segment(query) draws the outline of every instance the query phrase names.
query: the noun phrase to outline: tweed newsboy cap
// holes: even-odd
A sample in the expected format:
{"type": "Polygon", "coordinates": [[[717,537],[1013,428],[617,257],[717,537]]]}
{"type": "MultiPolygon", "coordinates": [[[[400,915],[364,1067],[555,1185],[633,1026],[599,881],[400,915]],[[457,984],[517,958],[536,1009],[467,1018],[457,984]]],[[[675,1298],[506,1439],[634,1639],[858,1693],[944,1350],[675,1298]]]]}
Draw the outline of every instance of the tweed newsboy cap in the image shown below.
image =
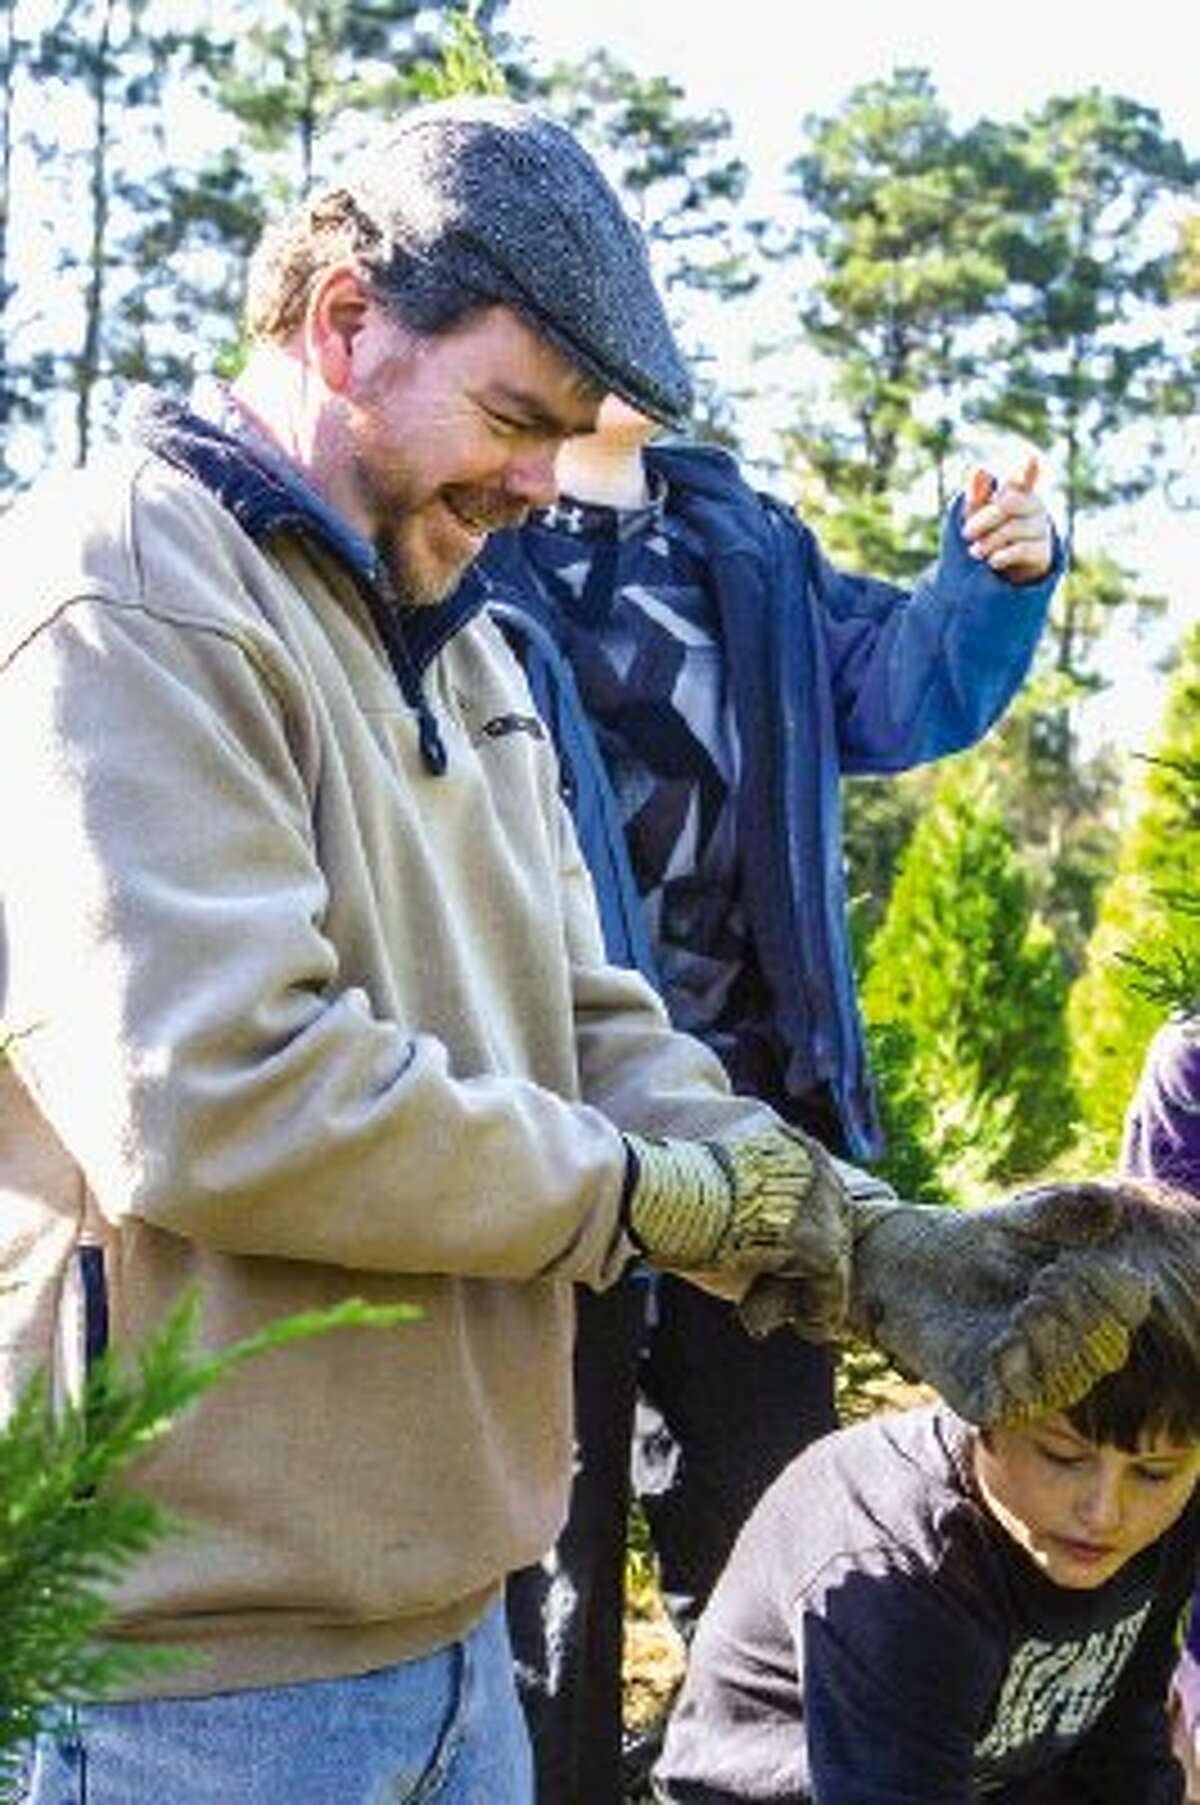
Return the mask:
{"type": "Polygon", "coordinates": [[[690,378],[651,277],[644,240],[592,158],[566,129],[525,105],[491,98],[466,97],[419,106],[404,117],[345,184],[384,238],[378,276],[386,284],[388,258],[436,266],[482,300],[508,304],[576,367],[647,415],[668,426],[682,426],[693,404],[690,378]]]}

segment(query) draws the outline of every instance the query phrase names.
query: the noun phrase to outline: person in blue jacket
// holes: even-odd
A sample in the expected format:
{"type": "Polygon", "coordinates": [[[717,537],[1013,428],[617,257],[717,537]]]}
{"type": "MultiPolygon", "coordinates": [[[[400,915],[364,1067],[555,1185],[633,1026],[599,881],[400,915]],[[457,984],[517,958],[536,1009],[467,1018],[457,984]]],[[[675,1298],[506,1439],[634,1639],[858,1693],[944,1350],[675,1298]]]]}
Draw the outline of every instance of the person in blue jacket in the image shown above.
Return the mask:
{"type": "MultiPolygon", "coordinates": [[[[559,503],[489,542],[482,568],[560,753],[564,787],[600,903],[610,957],[641,968],[661,990],[675,1022],[717,1050],[737,1089],[754,1092],[834,1150],[858,1161],[880,1153],[881,1135],[855,994],[847,926],[839,788],[842,775],[894,773],[971,745],[997,719],[1027,674],[1063,561],[1029,462],[1004,486],[978,471],[947,514],[938,559],[910,590],[835,569],[792,508],[751,486],[725,451],[686,443],[649,444],[653,422],[610,397],[596,432],[573,441],[559,459],[559,503]]],[[[650,1526],[668,1607],[687,1637],[742,1523],[768,1483],[810,1440],[835,1426],[830,1353],[783,1331],[754,1341],[729,1305],[678,1280],[634,1275],[604,1296],[580,1294],[576,1357],[577,1450],[571,1521],[545,1563],[509,1582],[509,1615],[545,1802],[608,1805],[620,1796],[623,1569],[631,1471],[650,1526]]]]}

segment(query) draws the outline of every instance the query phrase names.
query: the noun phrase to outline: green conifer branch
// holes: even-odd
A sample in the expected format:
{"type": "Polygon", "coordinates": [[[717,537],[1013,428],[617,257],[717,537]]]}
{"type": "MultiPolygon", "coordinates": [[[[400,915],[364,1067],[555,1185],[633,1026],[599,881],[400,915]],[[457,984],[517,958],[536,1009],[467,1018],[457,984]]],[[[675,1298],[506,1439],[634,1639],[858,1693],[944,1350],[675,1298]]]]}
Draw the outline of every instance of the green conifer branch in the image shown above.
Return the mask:
{"type": "Polygon", "coordinates": [[[148,1499],[110,1484],[129,1462],[167,1434],[180,1414],[242,1363],[265,1352],[341,1328],[390,1328],[420,1315],[409,1305],[371,1306],[353,1298],[328,1309],[292,1315],[216,1353],[196,1351],[201,1299],[189,1291],[130,1368],[110,1352],[94,1366],[79,1400],[56,1409],[41,1375],[28,1386],[0,1435],[0,1789],[0,1802],[13,1798],[18,1753],[60,1704],[102,1696],[140,1672],[180,1661],[178,1653],[101,1643],[109,1608],[105,1591],[153,1543],[182,1527],[148,1499]]]}

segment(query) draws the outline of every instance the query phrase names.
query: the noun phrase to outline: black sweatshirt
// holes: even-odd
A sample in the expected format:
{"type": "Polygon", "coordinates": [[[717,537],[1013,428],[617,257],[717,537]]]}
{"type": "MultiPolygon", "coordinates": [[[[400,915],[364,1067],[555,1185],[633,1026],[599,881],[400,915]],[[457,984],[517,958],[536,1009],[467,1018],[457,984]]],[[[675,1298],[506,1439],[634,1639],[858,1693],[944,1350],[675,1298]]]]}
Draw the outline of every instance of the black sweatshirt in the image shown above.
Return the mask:
{"type": "Polygon", "coordinates": [[[1200,1493],[1170,1531],[1095,1590],[1062,1589],[1041,1573],[982,1506],[970,1476],[970,1430],[944,1406],[873,1418],[810,1447],[779,1477],[750,1518],[696,1634],[686,1682],[656,1775],[660,1798],[684,1805],[732,1805],[736,1801],[806,1801],[819,1805],[1178,1805],[1183,1798],[1182,1774],[1170,1753],[1164,1703],[1178,1618],[1194,1582],[1200,1538],[1200,1493]]]}

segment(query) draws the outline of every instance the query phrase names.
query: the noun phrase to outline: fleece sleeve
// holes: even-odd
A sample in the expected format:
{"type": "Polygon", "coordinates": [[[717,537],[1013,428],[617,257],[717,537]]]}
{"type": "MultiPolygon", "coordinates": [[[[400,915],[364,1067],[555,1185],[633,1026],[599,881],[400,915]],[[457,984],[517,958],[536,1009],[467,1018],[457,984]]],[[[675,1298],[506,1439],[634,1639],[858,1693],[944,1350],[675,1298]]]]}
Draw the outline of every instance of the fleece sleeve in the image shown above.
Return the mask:
{"type": "Polygon", "coordinates": [[[19,1059],[43,1108],[110,1218],[137,1217],[212,1248],[366,1270],[518,1278],[553,1275],[607,1283],[628,1253],[617,1220],[627,1157],[608,1106],[643,1125],[653,1097],[706,1084],[716,1113],[736,1113],[714,1061],[670,1031],[650,988],[637,976],[582,962],[577,1008],[584,1080],[582,1101],[505,1070],[459,1075],[437,1033],[372,1003],[330,930],[327,885],[312,842],[311,797],[321,771],[303,768],[304,725],[280,705],[273,675],[230,635],[110,601],[74,604],[16,653],[1,679],[0,756],[25,832],[8,809],[2,859],[7,1019],[21,1034],[19,1059]]]}

